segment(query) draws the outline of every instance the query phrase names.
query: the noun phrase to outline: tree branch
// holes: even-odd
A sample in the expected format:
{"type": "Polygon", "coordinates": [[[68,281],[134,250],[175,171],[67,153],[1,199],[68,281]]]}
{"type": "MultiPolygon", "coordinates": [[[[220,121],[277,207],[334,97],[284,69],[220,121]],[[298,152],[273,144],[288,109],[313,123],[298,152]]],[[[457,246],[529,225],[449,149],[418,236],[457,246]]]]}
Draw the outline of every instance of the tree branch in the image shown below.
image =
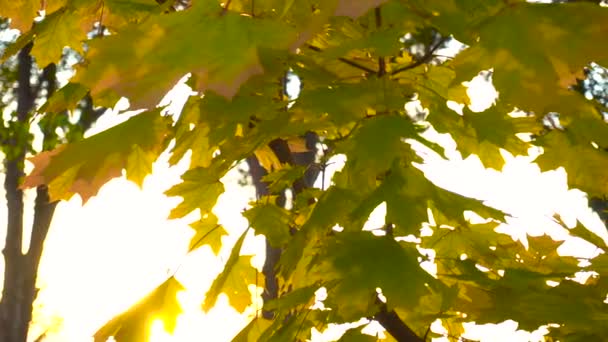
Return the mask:
{"type": "Polygon", "coordinates": [[[392,77],[393,76],[405,71],[415,68],[423,64],[430,62],[434,56],[434,52],[444,43],[450,38],[448,37],[443,37],[434,45],[430,47],[422,57],[418,60],[406,66],[397,69],[391,72],[392,77]]]}
{"type": "Polygon", "coordinates": [[[385,303],[382,303],[378,298],[378,302],[381,302],[380,307],[380,311],[372,318],[377,321],[378,321],[389,334],[399,342],[424,342],[424,339],[420,338],[416,333],[403,322],[395,311],[388,311],[385,303]]]}
{"type": "MultiPolygon", "coordinates": [[[[380,56],[378,59],[379,70],[378,71],[378,77],[383,77],[386,73],[386,61],[384,57],[380,56]]],[[[376,6],[375,11],[375,18],[376,28],[381,28],[382,24],[381,8],[376,6]]]]}
{"type": "MultiPolygon", "coordinates": [[[[340,57],[338,60],[348,65],[366,72],[368,73],[375,74],[377,73],[377,71],[360,64],[357,63],[348,59],[340,57]]],[[[321,52],[323,51],[321,48],[314,46],[310,44],[307,44],[307,47],[312,50],[317,52],[321,52]]]]}

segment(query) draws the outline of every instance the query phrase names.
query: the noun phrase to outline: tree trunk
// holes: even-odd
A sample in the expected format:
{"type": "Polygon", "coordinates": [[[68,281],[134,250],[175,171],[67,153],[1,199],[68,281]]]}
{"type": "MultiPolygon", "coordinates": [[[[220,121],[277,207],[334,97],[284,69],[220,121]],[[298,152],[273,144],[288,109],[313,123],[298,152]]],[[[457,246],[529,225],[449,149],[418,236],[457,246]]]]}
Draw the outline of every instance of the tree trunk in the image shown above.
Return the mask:
{"type": "MultiPolygon", "coordinates": [[[[292,188],[295,196],[304,189],[313,185],[319,172],[317,168],[311,167],[315,160],[316,152],[316,145],[318,141],[318,136],[313,133],[306,133],[305,138],[308,152],[291,153],[285,140],[279,139],[272,141],[269,145],[281,163],[295,165],[307,166],[308,168],[303,178],[295,182],[292,188]]],[[[262,271],[265,277],[265,287],[262,297],[265,302],[274,299],[278,297],[278,284],[276,274],[276,267],[282,252],[280,248],[273,247],[266,241],[266,256],[264,265],[262,271]]],[[[256,191],[257,199],[269,194],[267,186],[262,180],[262,177],[267,174],[256,158],[252,157],[247,159],[250,171],[256,191]]],[[[277,200],[277,205],[281,206],[285,206],[285,194],[283,193],[277,200]]],[[[273,319],[273,312],[263,311],[262,316],[267,319],[273,319]]]]}
{"type": "MultiPolygon", "coordinates": [[[[7,143],[10,150],[5,159],[6,176],[4,185],[6,193],[8,215],[6,240],[3,252],[5,265],[4,283],[0,305],[0,342],[26,342],[33,309],[32,305],[37,295],[36,280],[43,247],[57,203],[49,201],[47,188],[43,186],[37,188],[34,210],[34,215],[28,251],[23,253],[23,208],[24,204],[23,192],[19,187],[21,179],[24,175],[24,163],[29,144],[23,134],[14,135],[7,143]]],[[[30,132],[29,120],[38,94],[33,88],[31,81],[33,64],[30,52],[32,45],[28,44],[18,55],[18,75],[16,123],[20,132],[30,132]]],[[[56,65],[49,65],[43,72],[37,91],[43,83],[47,85],[47,97],[56,90],[56,65]]],[[[43,131],[43,145],[48,146],[48,142],[54,134],[55,127],[52,125],[43,131]]]]}
{"type": "MultiPolygon", "coordinates": [[[[23,192],[19,187],[20,179],[24,176],[23,169],[27,143],[23,141],[23,135],[12,131],[12,135],[7,144],[8,152],[5,158],[5,168],[6,172],[4,185],[5,187],[8,213],[5,246],[3,252],[5,264],[4,284],[0,306],[1,327],[0,332],[3,342],[17,342],[26,341],[27,335],[28,322],[23,322],[25,306],[23,304],[25,297],[25,257],[22,252],[23,228],[23,192]]],[[[29,53],[32,46],[31,42],[18,53],[18,77],[17,98],[18,104],[15,119],[15,125],[22,133],[26,128],[29,132],[28,120],[30,111],[33,107],[35,99],[30,81],[32,66],[32,59],[29,53]]]]}

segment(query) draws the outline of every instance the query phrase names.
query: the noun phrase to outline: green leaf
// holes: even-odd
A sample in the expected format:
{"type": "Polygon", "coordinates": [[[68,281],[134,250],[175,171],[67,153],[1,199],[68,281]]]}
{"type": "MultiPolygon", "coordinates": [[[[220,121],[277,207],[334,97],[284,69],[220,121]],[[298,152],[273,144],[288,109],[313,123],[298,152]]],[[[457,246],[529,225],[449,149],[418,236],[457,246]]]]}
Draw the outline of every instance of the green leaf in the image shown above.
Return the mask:
{"type": "Polygon", "coordinates": [[[64,47],[71,47],[80,53],[84,52],[82,48],[82,42],[87,39],[87,32],[92,29],[93,25],[97,18],[95,14],[99,9],[99,5],[92,1],[87,5],[83,6],[83,2],[78,3],[82,7],[68,6],[64,7],[47,16],[43,21],[35,25],[33,29],[34,37],[34,44],[31,53],[35,58],[38,66],[42,68],[51,63],[56,63],[61,59],[64,47]]]}
{"type": "Polygon", "coordinates": [[[264,331],[270,327],[272,323],[272,321],[264,319],[259,316],[257,316],[231,340],[234,342],[255,342],[260,341],[260,338],[264,331]]]}
{"type": "Polygon", "coordinates": [[[493,82],[504,102],[522,109],[542,113],[553,111],[571,114],[578,114],[582,102],[576,99],[579,95],[567,90],[576,83],[576,78],[583,78],[583,67],[593,61],[605,64],[608,60],[608,52],[595,46],[595,42],[603,39],[606,29],[602,23],[608,21],[608,9],[589,3],[545,4],[534,4],[522,2],[504,8],[496,16],[480,25],[478,43],[458,55],[452,62],[458,75],[454,82],[466,81],[476,76],[479,71],[493,68],[493,82]],[[573,44],[564,44],[565,40],[573,44]]]}
{"type": "Polygon", "coordinates": [[[105,342],[108,338],[113,337],[118,342],[128,342],[145,341],[150,338],[150,325],[154,319],[162,319],[166,329],[171,332],[175,328],[177,316],[182,312],[182,310],[177,300],[177,293],[185,288],[173,277],[170,277],[149,294],[143,299],[128,310],[112,319],[96,332],[94,336],[94,342],[105,342]]]}
{"type": "Polygon", "coordinates": [[[463,253],[484,267],[500,269],[505,266],[503,258],[507,260],[514,254],[515,250],[514,245],[523,250],[523,245],[519,242],[514,241],[509,235],[496,232],[497,223],[491,222],[492,223],[460,225],[455,228],[435,228],[432,236],[423,237],[421,247],[435,250],[436,258],[447,259],[459,259],[463,253]]]}
{"type": "Polygon", "coordinates": [[[319,276],[327,282],[338,281],[336,285],[328,288],[328,297],[325,301],[325,305],[331,308],[347,321],[374,313],[373,306],[376,288],[381,288],[389,307],[399,306],[405,308],[415,306],[422,295],[426,294],[428,290],[425,283],[432,282],[432,277],[419,267],[415,250],[405,249],[392,239],[386,236],[378,237],[368,232],[357,232],[355,233],[339,233],[323,247],[320,259],[321,263],[318,269],[319,276]]]}
{"type": "Polygon", "coordinates": [[[227,295],[231,306],[241,313],[252,303],[251,299],[252,295],[248,288],[249,284],[255,284],[259,286],[263,286],[263,281],[257,281],[259,276],[257,270],[250,264],[251,256],[240,256],[241,247],[248,231],[247,228],[235,244],[222,272],[215,279],[207,293],[203,305],[203,310],[207,311],[211,309],[215,303],[219,294],[223,292],[227,295]]]}
{"type": "Polygon", "coordinates": [[[538,139],[538,144],[543,147],[544,153],[534,160],[540,167],[542,171],[553,170],[563,166],[567,173],[568,185],[586,192],[592,196],[597,196],[601,197],[608,194],[608,173],[604,172],[608,166],[608,154],[607,152],[594,147],[590,144],[575,144],[568,135],[558,131],[554,131],[538,139]]]}
{"type": "MultiPolygon", "coordinates": [[[[470,45],[474,43],[477,36],[477,31],[481,25],[490,20],[508,5],[502,1],[498,0],[471,0],[467,1],[449,0],[416,0],[408,2],[412,11],[431,23],[446,35],[452,34],[460,41],[470,45]]],[[[509,4],[516,5],[517,0],[509,4]]]]}
{"type": "Polygon", "coordinates": [[[68,83],[52,95],[38,110],[38,112],[47,113],[59,113],[68,110],[74,110],[77,106],[79,102],[88,92],[87,88],[77,83],[68,83]]]}
{"type": "Polygon", "coordinates": [[[375,342],[379,340],[374,336],[362,333],[360,329],[356,328],[354,329],[350,329],[346,331],[338,341],[339,342],[375,342]]]}
{"type": "Polygon", "coordinates": [[[210,145],[209,138],[210,128],[208,124],[200,121],[200,114],[199,103],[195,97],[190,97],[184,106],[178,120],[175,125],[175,138],[176,142],[174,147],[171,152],[169,163],[173,165],[177,164],[184,156],[188,150],[192,151],[190,159],[190,168],[199,167],[208,167],[213,157],[214,150],[210,145]]]}
{"type": "Polygon", "coordinates": [[[162,97],[181,77],[190,71],[196,77],[195,90],[200,91],[211,90],[227,98],[232,98],[244,82],[252,76],[263,73],[258,52],[260,48],[286,48],[294,40],[290,29],[276,22],[259,18],[244,17],[230,11],[224,14],[219,6],[215,7],[203,2],[195,2],[191,9],[164,15],[152,16],[141,24],[124,30],[116,35],[92,41],[86,57],[89,62],[81,67],[73,80],[89,87],[94,98],[98,98],[106,93],[115,93],[129,98],[132,108],[154,107],[162,97]],[[154,69],[147,67],[148,63],[155,65],[154,69]]]}
{"type": "Polygon", "coordinates": [[[208,169],[200,168],[196,168],[188,171],[182,175],[182,182],[174,186],[164,193],[168,196],[179,196],[183,197],[183,201],[176,206],[170,213],[169,218],[174,219],[184,217],[195,209],[199,209],[201,216],[210,213],[220,194],[224,192],[224,187],[218,178],[214,178],[212,173],[208,169]]]}
{"type": "Polygon", "coordinates": [[[222,247],[222,236],[227,235],[226,230],[219,224],[216,216],[212,213],[208,213],[207,216],[197,221],[190,224],[190,226],[195,230],[195,234],[191,239],[188,250],[190,252],[204,245],[209,245],[213,252],[217,255],[222,247]]]}
{"type": "Polygon", "coordinates": [[[279,298],[267,301],[264,305],[264,310],[273,311],[275,310],[281,313],[285,313],[297,307],[308,305],[312,305],[315,298],[315,293],[320,287],[313,285],[308,287],[299,288],[284,295],[279,298]]]}
{"type": "Polygon", "coordinates": [[[593,232],[588,229],[579,222],[577,220],[577,224],[575,227],[568,230],[571,235],[578,237],[587,241],[604,250],[604,251],[608,251],[608,246],[604,240],[604,239],[597,235],[593,232]]]}
{"type": "Polygon", "coordinates": [[[272,172],[262,177],[262,181],[268,183],[268,189],[270,193],[278,193],[282,191],[287,188],[291,187],[295,181],[303,177],[306,170],[306,168],[301,166],[288,166],[290,165],[282,167],[281,169],[272,172]]]}
{"type": "Polygon", "coordinates": [[[279,247],[287,243],[290,238],[290,223],[291,219],[289,211],[274,204],[267,203],[254,204],[252,208],[244,212],[243,216],[248,219],[250,226],[254,229],[257,234],[263,234],[269,243],[274,247],[279,247]]]}
{"type": "Polygon", "coordinates": [[[103,24],[107,27],[114,31],[122,29],[131,24],[141,23],[142,22],[151,15],[160,13],[161,5],[154,0],[103,0],[104,9],[103,24]]]}
{"type": "Polygon", "coordinates": [[[415,139],[432,148],[440,149],[438,146],[419,136],[420,129],[407,117],[395,115],[382,115],[366,119],[360,127],[353,133],[353,137],[339,146],[338,152],[346,153],[347,162],[337,181],[338,184],[352,186],[362,192],[375,187],[377,177],[389,170],[395,159],[403,155],[412,154],[409,145],[405,143],[404,138],[415,139]]]}
{"type": "Polygon", "coordinates": [[[42,152],[29,159],[34,165],[34,169],[25,179],[21,187],[28,188],[44,184],[48,185],[52,201],[60,199],[68,199],[75,193],[79,194],[84,203],[97,193],[101,187],[111,179],[122,175],[122,169],[127,169],[127,178],[141,185],[144,177],[151,170],[152,164],[164,148],[164,142],[168,132],[169,117],[160,116],[160,110],[153,110],[135,116],[120,124],[100,133],[78,142],[60,146],[52,151],[42,152]]]}

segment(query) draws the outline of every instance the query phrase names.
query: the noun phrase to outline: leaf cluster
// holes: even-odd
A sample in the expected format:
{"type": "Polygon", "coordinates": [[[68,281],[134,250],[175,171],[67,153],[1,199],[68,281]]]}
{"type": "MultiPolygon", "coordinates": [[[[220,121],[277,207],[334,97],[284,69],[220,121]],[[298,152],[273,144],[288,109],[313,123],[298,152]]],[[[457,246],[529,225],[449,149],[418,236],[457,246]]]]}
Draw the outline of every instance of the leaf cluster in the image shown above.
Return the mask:
{"type": "MultiPolygon", "coordinates": [[[[269,173],[265,179],[273,196],[262,198],[244,212],[253,230],[284,251],[277,266],[279,295],[263,307],[274,313],[274,321],[256,317],[234,340],[280,341],[309,339],[310,329],[372,317],[380,322],[387,312],[402,321],[419,341],[428,338],[430,324],[439,319],[452,339],[463,333],[463,322],[496,323],[511,319],[528,331],[550,323],[550,338],[600,340],[608,339],[604,300],[608,292],[605,253],[583,265],[576,258],[559,256],[557,249],[563,243],[546,236],[527,238],[527,245],[495,230],[506,215],[477,200],[437,187],[416,166],[423,161],[418,144],[443,158],[443,148],[424,136],[430,127],[451,135],[463,156],[476,155],[487,168],[502,169],[504,152],[525,156],[531,146],[542,147],[544,152],[536,161],[543,171],[565,167],[570,185],[597,197],[608,195],[608,125],[601,115],[605,104],[587,99],[575,89],[590,62],[608,66],[608,51],[600,44],[608,33],[608,9],[592,3],[538,4],[521,1],[389,0],[223,1],[197,0],[182,4],[142,0],[118,1],[0,1],[0,16],[11,17],[11,25],[23,33],[5,52],[5,57],[32,41],[34,57],[43,64],[57,61],[66,45],[84,55],[71,81],[44,108],[66,108],[88,91],[97,105],[112,106],[121,96],[129,99],[132,108],[148,110],[96,136],[35,156],[35,170],[26,178],[24,186],[48,185],[53,199],[65,199],[77,192],[85,201],[124,169],[128,178],[141,185],[154,160],[173,141],[170,160],[173,165],[190,152],[190,168],[166,194],[183,198],[169,216],[179,219],[196,210],[202,218],[191,226],[196,230],[191,249],[208,244],[217,253],[225,232],[210,212],[224,189],[220,180],[237,162],[255,155],[269,173]],[[343,154],[347,162],[328,187],[296,192],[289,211],[272,199],[294,186],[306,171],[283,160],[272,147],[275,141],[295,141],[309,131],[323,138],[325,160],[343,154]],[[489,69],[500,100],[479,114],[466,108],[459,114],[448,107],[448,101],[470,103],[462,83],[489,69]],[[155,106],[186,73],[190,87],[198,93],[190,96],[176,121],[170,122],[155,106]],[[384,224],[371,232],[363,227],[372,211],[381,204],[387,205],[384,224]],[[302,82],[296,99],[286,97],[282,79],[290,72],[302,82]],[[403,106],[416,98],[428,114],[416,120],[403,106]],[[111,33],[91,40],[85,35],[95,24],[111,33]],[[467,45],[446,58],[441,51],[457,40],[467,45]],[[560,127],[547,127],[546,116],[558,111],[560,127]],[[464,218],[469,210],[487,220],[477,225],[464,218]],[[584,284],[573,280],[576,273],[594,272],[584,284]],[[321,309],[314,292],[322,288],[328,292],[321,309]],[[425,260],[437,268],[432,275],[420,266],[425,260]],[[31,27],[35,14],[43,8],[46,14],[31,27]],[[511,114],[515,109],[526,113],[525,118],[511,114]]],[[[245,234],[236,243],[224,269],[210,288],[202,308],[210,309],[221,292],[226,293],[232,305],[242,313],[252,301],[248,286],[258,282],[248,256],[239,255],[245,234]]],[[[113,334],[119,341],[136,341],[121,329],[133,329],[125,318],[120,329],[112,322],[101,331],[104,338],[113,334]]],[[[604,240],[579,227],[569,232],[606,251],[604,240]]],[[[134,307],[136,317],[164,305],[134,307]]],[[[349,330],[345,338],[368,340],[359,330],[349,330]]]]}

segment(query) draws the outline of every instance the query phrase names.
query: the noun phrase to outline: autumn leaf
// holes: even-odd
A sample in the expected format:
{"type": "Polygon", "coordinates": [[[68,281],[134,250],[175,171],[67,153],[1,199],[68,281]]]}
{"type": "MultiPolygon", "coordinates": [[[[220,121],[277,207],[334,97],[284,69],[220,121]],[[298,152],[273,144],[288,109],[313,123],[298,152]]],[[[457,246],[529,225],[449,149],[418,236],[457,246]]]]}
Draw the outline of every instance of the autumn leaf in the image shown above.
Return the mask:
{"type": "Polygon", "coordinates": [[[171,219],[184,217],[195,209],[199,209],[201,216],[208,214],[215,204],[219,195],[223,192],[224,188],[223,184],[208,171],[210,170],[203,168],[198,168],[187,171],[182,177],[182,182],[174,186],[164,193],[168,196],[181,196],[184,200],[172,209],[169,218],[171,219]]]}
{"type": "Polygon", "coordinates": [[[41,8],[40,7],[41,2],[37,0],[0,0],[0,17],[11,18],[11,27],[19,30],[22,32],[27,32],[31,27],[38,12],[41,8]]]}
{"type": "Polygon", "coordinates": [[[195,230],[195,234],[191,239],[188,250],[192,251],[207,244],[217,256],[222,246],[222,236],[228,235],[226,231],[218,222],[218,218],[212,213],[208,213],[207,216],[195,222],[190,224],[190,227],[195,230]]]}
{"type": "Polygon", "coordinates": [[[259,286],[263,286],[262,278],[258,280],[258,272],[251,264],[251,256],[240,256],[241,247],[248,231],[248,228],[236,242],[222,272],[216,278],[207,293],[203,304],[203,308],[206,312],[213,307],[220,293],[225,293],[228,297],[231,306],[241,313],[252,303],[251,298],[251,293],[247,287],[251,284],[255,284],[259,286]]]}
{"type": "Polygon", "coordinates": [[[40,113],[59,113],[65,110],[74,110],[78,104],[78,103],[88,92],[88,88],[76,83],[68,83],[53,94],[38,110],[40,113]]]}
{"type": "Polygon", "coordinates": [[[22,185],[23,188],[35,187],[44,184],[48,186],[51,200],[68,199],[74,194],[79,194],[84,202],[97,193],[101,187],[111,179],[122,175],[122,170],[126,169],[126,177],[141,186],[145,175],[150,173],[153,162],[162,151],[169,126],[169,118],[160,115],[160,109],[137,115],[118,125],[82,141],[61,146],[51,151],[42,152],[29,159],[34,165],[34,169],[25,179],[22,185]]]}
{"type": "Polygon", "coordinates": [[[143,299],[128,310],[112,319],[96,332],[94,336],[94,342],[106,342],[111,336],[118,342],[127,342],[146,341],[150,336],[150,331],[149,327],[153,319],[162,319],[166,330],[171,331],[175,328],[177,316],[181,313],[182,310],[177,300],[177,293],[185,288],[173,277],[170,277],[149,294],[143,299]]]}
{"type": "Polygon", "coordinates": [[[566,169],[569,186],[575,188],[585,191],[592,195],[601,196],[608,194],[608,174],[604,171],[608,166],[608,153],[595,147],[590,144],[574,144],[569,136],[565,133],[555,131],[543,136],[537,143],[545,149],[544,153],[535,159],[536,162],[540,167],[542,171],[552,170],[562,167],[566,169]]]}
{"type": "Polygon", "coordinates": [[[454,82],[458,83],[470,80],[482,70],[493,69],[493,82],[504,102],[522,109],[542,113],[553,111],[576,115],[583,103],[581,96],[569,90],[582,75],[583,68],[592,61],[603,62],[608,61],[608,53],[603,49],[596,49],[595,44],[606,36],[608,29],[603,23],[608,21],[608,8],[600,7],[590,3],[548,4],[534,4],[522,2],[508,7],[479,27],[479,42],[456,56],[453,62],[457,75],[454,82]],[[573,44],[564,44],[565,40],[573,44]],[[508,26],[512,29],[504,30],[508,26]]]}
{"type": "Polygon", "coordinates": [[[246,17],[230,12],[222,14],[221,8],[212,6],[203,2],[195,2],[191,9],[164,15],[152,16],[140,25],[126,29],[115,35],[92,41],[86,57],[89,62],[81,66],[72,81],[81,83],[89,87],[94,98],[100,97],[107,93],[114,93],[129,98],[132,108],[152,107],[157,104],[165,93],[174,86],[177,81],[188,72],[192,72],[196,77],[195,90],[200,91],[211,90],[227,98],[233,97],[244,82],[252,76],[263,72],[258,49],[287,47],[294,38],[290,29],[276,22],[259,18],[246,17]],[[154,68],[147,67],[153,63],[154,68]],[[197,45],[197,49],[190,48],[197,45]]]}

